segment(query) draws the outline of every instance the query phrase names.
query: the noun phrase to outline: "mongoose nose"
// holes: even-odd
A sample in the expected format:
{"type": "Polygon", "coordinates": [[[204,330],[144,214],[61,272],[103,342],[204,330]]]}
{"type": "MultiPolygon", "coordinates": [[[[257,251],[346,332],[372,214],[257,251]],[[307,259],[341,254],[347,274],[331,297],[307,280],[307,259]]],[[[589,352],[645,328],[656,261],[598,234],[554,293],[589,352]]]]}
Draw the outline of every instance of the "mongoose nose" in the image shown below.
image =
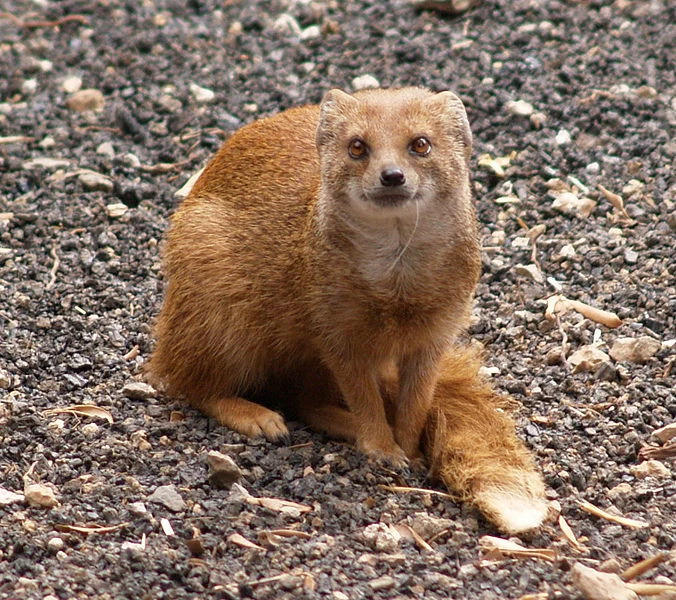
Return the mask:
{"type": "Polygon", "coordinates": [[[380,177],[380,181],[383,186],[398,186],[402,185],[406,182],[406,178],[404,172],[400,168],[396,167],[390,167],[382,170],[380,177]]]}

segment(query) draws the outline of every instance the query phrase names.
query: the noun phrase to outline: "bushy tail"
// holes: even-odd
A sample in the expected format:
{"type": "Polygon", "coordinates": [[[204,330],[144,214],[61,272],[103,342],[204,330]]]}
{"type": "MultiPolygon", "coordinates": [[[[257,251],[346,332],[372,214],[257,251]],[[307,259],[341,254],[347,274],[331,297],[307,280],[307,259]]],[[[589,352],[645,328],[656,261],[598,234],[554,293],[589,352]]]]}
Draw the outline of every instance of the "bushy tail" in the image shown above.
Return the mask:
{"type": "Polygon", "coordinates": [[[541,524],[547,513],[543,481],[535,466],[532,455],[516,436],[513,420],[498,409],[502,401],[491,387],[478,373],[481,362],[478,350],[464,346],[453,349],[446,358],[436,390],[434,407],[427,425],[423,442],[425,454],[431,466],[431,474],[440,480],[460,499],[474,503],[497,527],[506,532],[515,533],[535,528],[541,524]]]}

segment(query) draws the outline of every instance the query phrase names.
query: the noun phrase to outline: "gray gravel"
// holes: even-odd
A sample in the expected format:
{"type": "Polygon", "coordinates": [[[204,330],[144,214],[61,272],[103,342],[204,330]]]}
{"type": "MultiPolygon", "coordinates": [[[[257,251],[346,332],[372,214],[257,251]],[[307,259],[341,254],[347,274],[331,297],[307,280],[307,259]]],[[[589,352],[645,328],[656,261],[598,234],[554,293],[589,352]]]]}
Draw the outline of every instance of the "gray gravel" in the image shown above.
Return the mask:
{"type": "Polygon", "coordinates": [[[642,580],[676,583],[673,459],[652,433],[673,421],[676,410],[673,374],[676,307],[674,162],[676,6],[666,0],[485,1],[460,17],[413,9],[404,0],[351,2],[164,0],[139,2],[3,1],[0,23],[0,598],[306,598],[310,599],[413,598],[582,598],[570,579],[573,563],[616,571],[663,551],[671,554],[642,580]],[[432,486],[421,473],[395,473],[373,465],[353,449],[291,423],[290,445],[248,440],[141,386],[133,386],[152,347],[150,328],[163,296],[158,250],[179,188],[239,125],[297,104],[319,101],[326,89],[363,86],[366,74],[384,86],[417,85],[456,91],[466,103],[475,137],[475,176],[484,247],[484,266],[471,334],[486,346],[488,372],[497,388],[511,395],[520,433],[536,454],[550,491],[585,550],[577,552],[565,541],[555,520],[521,541],[524,545],[557,549],[557,560],[480,561],[480,538],[498,534],[474,509],[428,493],[392,493],[382,485],[432,486]],[[546,300],[554,292],[618,314],[623,324],[612,329],[572,312],[545,319],[546,300]],[[214,450],[233,458],[242,478],[229,489],[211,480],[206,455],[214,450]],[[580,499],[648,524],[638,529],[623,527],[579,510],[580,499]],[[47,487],[59,502],[51,508],[32,506],[22,492],[35,482],[47,487]],[[434,547],[426,552],[389,525],[409,524],[434,547]],[[642,356],[626,355],[624,338],[645,338],[642,356]],[[572,365],[574,353],[591,346],[597,358],[572,365]],[[87,403],[106,411],[48,412],[87,403]],[[655,448],[657,464],[643,461],[646,445],[655,448]],[[485,156],[513,158],[501,170],[485,156]]]}

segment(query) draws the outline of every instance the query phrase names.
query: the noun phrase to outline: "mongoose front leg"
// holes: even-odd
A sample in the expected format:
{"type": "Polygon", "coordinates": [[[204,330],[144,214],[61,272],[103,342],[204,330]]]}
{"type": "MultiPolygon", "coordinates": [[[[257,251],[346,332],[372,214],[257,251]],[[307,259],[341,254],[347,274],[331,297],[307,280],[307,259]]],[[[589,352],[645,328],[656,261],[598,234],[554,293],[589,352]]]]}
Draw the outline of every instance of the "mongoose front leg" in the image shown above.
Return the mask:
{"type": "Polygon", "coordinates": [[[288,431],[282,415],[263,406],[236,396],[213,398],[200,404],[199,408],[207,415],[217,420],[220,424],[228,427],[244,435],[251,437],[263,436],[272,441],[288,436],[288,431]]]}
{"type": "Polygon", "coordinates": [[[407,461],[405,453],[395,441],[392,430],[388,422],[378,380],[378,369],[358,368],[338,364],[332,370],[345,402],[353,415],[357,425],[356,436],[356,446],[369,456],[376,459],[385,459],[397,466],[404,466],[407,461]]]}
{"type": "Polygon", "coordinates": [[[419,458],[421,454],[420,439],[432,405],[435,385],[438,374],[439,353],[433,350],[423,350],[405,356],[400,362],[399,369],[399,391],[396,401],[394,427],[395,439],[408,457],[412,459],[419,458]]]}

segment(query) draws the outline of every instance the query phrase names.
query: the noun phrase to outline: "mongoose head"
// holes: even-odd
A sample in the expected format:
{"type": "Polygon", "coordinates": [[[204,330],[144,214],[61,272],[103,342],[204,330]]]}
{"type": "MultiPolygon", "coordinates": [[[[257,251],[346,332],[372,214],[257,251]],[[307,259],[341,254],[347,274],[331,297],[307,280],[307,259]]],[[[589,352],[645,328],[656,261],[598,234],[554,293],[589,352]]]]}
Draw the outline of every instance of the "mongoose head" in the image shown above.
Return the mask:
{"type": "Polygon", "coordinates": [[[392,90],[366,90],[350,95],[338,90],[329,91],[322,101],[316,139],[321,166],[322,184],[325,196],[361,218],[402,217],[429,209],[438,210],[440,204],[454,210],[453,203],[468,203],[470,198],[468,164],[471,152],[471,134],[465,110],[459,98],[450,92],[435,93],[419,88],[403,88],[392,90]]]}

